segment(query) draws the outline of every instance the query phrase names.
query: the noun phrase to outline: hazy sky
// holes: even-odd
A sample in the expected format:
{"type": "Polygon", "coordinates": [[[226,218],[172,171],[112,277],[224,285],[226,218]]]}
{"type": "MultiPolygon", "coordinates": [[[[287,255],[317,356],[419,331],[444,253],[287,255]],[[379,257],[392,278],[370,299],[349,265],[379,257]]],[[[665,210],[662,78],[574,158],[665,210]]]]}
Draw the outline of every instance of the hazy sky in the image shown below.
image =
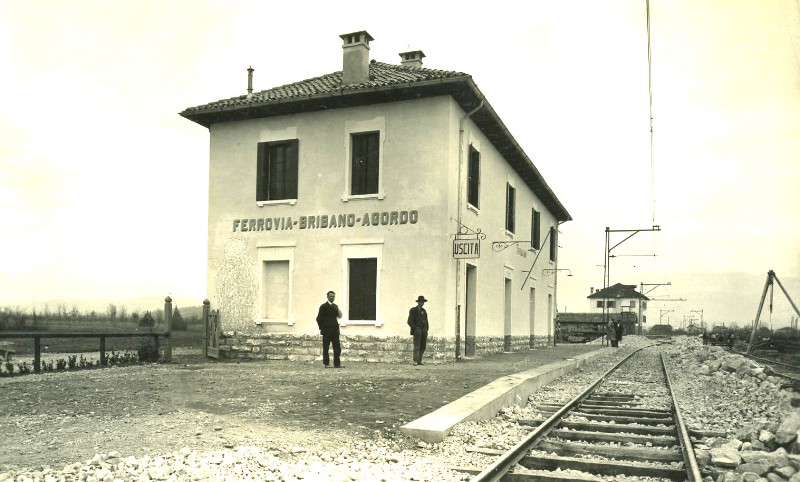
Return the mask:
{"type": "MultiPolygon", "coordinates": [[[[208,152],[208,130],[177,115],[184,108],[246,93],[247,66],[255,68],[255,91],[341,70],[341,34],[366,29],[373,37],[371,59],[399,64],[399,52],[420,48],[427,55],[424,67],[468,72],[575,219],[561,227],[560,267],[572,270],[573,277],[559,276],[558,308],[585,312],[590,287],[602,287],[604,229],[638,229],[660,224],[661,233],[640,233],[614,250],[620,256],[611,261],[611,283],[673,283],[649,295],[688,299],[684,302],[651,303],[651,320],[668,308],[672,324],[690,310],[703,309],[706,321],[752,321],[768,269],[774,269],[797,303],[800,299],[800,9],[797,0],[651,0],[654,140],[651,165],[645,0],[443,2],[45,1],[0,0],[0,230],[0,305],[51,299],[121,300],[142,296],[166,296],[199,303],[205,296],[208,152]]],[[[776,290],[776,320],[789,320],[789,305],[776,290]]]]}

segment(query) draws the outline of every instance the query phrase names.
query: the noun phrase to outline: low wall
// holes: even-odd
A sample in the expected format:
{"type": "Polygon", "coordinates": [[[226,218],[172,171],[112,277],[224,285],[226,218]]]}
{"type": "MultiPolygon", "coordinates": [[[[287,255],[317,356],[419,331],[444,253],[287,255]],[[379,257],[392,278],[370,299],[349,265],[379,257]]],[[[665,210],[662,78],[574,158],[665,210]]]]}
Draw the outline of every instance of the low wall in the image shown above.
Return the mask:
{"type": "MultiPolygon", "coordinates": [[[[227,359],[322,361],[322,335],[299,335],[263,333],[223,332],[220,338],[220,357],[227,359]]],[[[412,361],[413,341],[410,336],[377,337],[360,335],[356,336],[341,335],[342,354],[341,358],[344,363],[359,362],[408,362],[412,361]]],[[[428,363],[445,363],[455,361],[455,338],[429,337],[424,359],[428,363]]],[[[474,337],[475,355],[479,357],[504,352],[504,337],[474,337]]],[[[512,351],[528,350],[530,346],[530,336],[512,337],[512,351]]],[[[544,347],[551,341],[545,336],[535,338],[536,347],[544,347]]],[[[462,346],[461,355],[464,355],[462,346]]]]}

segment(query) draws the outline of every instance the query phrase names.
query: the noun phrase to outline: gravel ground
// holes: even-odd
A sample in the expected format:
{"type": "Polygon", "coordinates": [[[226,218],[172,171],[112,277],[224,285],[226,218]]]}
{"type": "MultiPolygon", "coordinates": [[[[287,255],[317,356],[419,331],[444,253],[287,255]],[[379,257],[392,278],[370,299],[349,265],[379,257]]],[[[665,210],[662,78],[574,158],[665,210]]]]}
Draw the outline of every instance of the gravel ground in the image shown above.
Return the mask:
{"type": "MultiPolygon", "coordinates": [[[[442,444],[425,444],[399,434],[398,427],[501,376],[597,349],[590,345],[571,345],[439,366],[351,365],[342,370],[324,370],[314,364],[273,362],[236,364],[195,362],[0,378],[4,398],[0,415],[0,432],[7,435],[0,458],[0,480],[84,480],[91,481],[162,480],[467,481],[470,477],[449,467],[486,465],[493,457],[476,453],[474,449],[508,449],[530,430],[515,421],[527,417],[524,407],[507,407],[494,420],[459,424],[442,444]]],[[[791,406],[794,395],[759,366],[718,349],[700,346],[696,339],[679,338],[664,348],[685,419],[696,429],[725,431],[725,436],[703,439],[697,451],[711,480],[800,480],[800,457],[787,452],[800,451],[795,437],[800,429],[800,413],[791,406]],[[768,468],[755,478],[746,479],[753,466],[768,468]]],[[[531,404],[552,396],[567,400],[634,348],[651,342],[640,337],[628,336],[619,350],[550,384],[531,397],[531,404]]]]}

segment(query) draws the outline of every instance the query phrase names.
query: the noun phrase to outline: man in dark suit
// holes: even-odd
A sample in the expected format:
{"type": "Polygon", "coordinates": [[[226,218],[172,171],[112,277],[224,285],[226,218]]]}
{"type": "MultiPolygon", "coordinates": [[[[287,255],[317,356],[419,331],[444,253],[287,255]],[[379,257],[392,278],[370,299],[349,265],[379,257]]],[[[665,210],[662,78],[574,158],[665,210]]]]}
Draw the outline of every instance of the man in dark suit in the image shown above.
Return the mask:
{"type": "Polygon", "coordinates": [[[427,300],[421,294],[417,299],[417,306],[410,309],[407,323],[410,327],[410,331],[413,336],[413,359],[414,365],[422,365],[422,357],[426,348],[429,325],[427,313],[423,306],[427,300]]]}
{"type": "Polygon", "coordinates": [[[316,320],[323,338],[323,364],[327,368],[330,362],[329,355],[329,347],[333,344],[333,364],[334,368],[341,368],[341,364],[340,359],[341,349],[339,337],[340,333],[338,319],[342,318],[342,313],[338,306],[334,303],[335,294],[332,290],[327,293],[328,301],[320,306],[316,320]]]}

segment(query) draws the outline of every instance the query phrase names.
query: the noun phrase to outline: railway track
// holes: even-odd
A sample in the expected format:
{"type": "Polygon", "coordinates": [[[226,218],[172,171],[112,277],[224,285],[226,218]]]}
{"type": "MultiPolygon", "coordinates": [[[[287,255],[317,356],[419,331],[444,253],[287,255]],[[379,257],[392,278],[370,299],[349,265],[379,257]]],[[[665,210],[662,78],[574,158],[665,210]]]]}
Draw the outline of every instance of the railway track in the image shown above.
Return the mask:
{"type": "Polygon", "coordinates": [[[600,480],[615,477],[647,477],[651,480],[702,481],[688,434],[670,386],[670,378],[662,356],[654,346],[635,351],[609,370],[577,396],[565,404],[544,403],[536,406],[539,418],[517,421],[535,428],[515,446],[498,456],[496,460],[473,478],[472,482],[503,481],[529,481],[600,480]]]}
{"type": "Polygon", "coordinates": [[[791,385],[796,390],[800,390],[800,366],[797,366],[784,363],[768,358],[757,356],[743,352],[739,352],[734,350],[730,350],[731,352],[750,358],[768,366],[773,374],[787,380],[787,385],[791,385]]]}

